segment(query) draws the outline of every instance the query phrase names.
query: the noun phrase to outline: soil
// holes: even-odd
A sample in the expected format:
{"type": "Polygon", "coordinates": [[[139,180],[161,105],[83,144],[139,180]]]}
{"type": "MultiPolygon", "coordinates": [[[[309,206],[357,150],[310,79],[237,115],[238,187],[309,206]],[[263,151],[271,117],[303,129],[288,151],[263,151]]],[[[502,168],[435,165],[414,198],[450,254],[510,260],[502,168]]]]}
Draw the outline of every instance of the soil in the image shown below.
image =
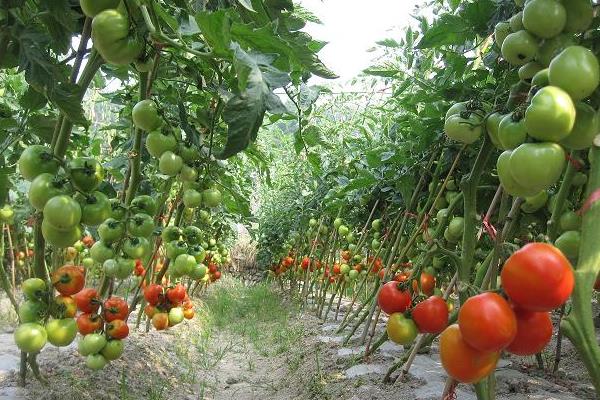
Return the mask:
{"type": "MultiPolygon", "coordinates": [[[[167,331],[158,332],[130,326],[132,332],[126,343],[125,355],[97,373],[88,370],[74,345],[59,349],[48,345],[38,356],[40,367],[49,384],[43,385],[29,375],[26,388],[18,388],[17,372],[19,353],[13,343],[9,327],[0,336],[0,400],[16,399],[57,400],[117,399],[122,400],[147,399],[151,400],[250,399],[346,399],[350,400],[375,399],[388,400],[439,399],[446,378],[440,365],[435,342],[430,353],[418,355],[408,376],[394,384],[382,383],[383,377],[390,365],[402,355],[402,347],[387,341],[364,363],[361,356],[364,349],[358,342],[361,331],[346,345],[341,344],[347,332],[335,333],[348,304],[343,302],[337,323],[332,312],[326,322],[316,318],[310,304],[304,309],[295,308],[283,326],[258,326],[260,330],[281,331],[283,335],[297,335],[289,346],[286,340],[256,341],[227,329],[208,328],[210,316],[193,319],[167,331]]],[[[575,400],[596,398],[586,373],[568,341],[563,341],[562,367],[557,374],[539,371],[534,358],[504,357],[497,370],[497,399],[575,400]]],[[[464,400],[476,399],[469,385],[460,385],[456,390],[457,399],[464,400]]],[[[375,338],[385,327],[383,319],[377,327],[375,338]]],[[[240,314],[239,324],[253,323],[240,314]]]]}

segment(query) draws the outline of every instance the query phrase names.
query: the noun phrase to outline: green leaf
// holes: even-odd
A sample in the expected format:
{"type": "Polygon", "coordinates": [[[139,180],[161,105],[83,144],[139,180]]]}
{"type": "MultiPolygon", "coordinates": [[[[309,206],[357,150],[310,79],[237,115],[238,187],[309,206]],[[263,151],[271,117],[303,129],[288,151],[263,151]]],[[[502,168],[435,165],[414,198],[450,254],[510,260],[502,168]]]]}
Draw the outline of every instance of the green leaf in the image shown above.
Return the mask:
{"type": "Polygon", "coordinates": [[[51,143],[55,125],[56,123],[56,119],[43,115],[34,115],[29,117],[28,122],[28,126],[32,133],[39,138],[42,142],[50,144],[51,143]]]}
{"type": "Polygon", "coordinates": [[[208,45],[211,47],[214,54],[220,56],[229,56],[230,52],[230,48],[231,36],[230,31],[231,27],[230,22],[230,18],[226,11],[222,10],[210,13],[208,12],[200,12],[195,17],[197,23],[208,45]]]}
{"type": "Polygon", "coordinates": [[[456,45],[464,43],[468,38],[474,35],[474,31],[468,22],[463,18],[461,16],[449,14],[443,14],[430,28],[426,30],[423,36],[417,45],[418,49],[437,47],[445,45],[456,45]]]}
{"type": "Polygon", "coordinates": [[[89,121],[86,119],[80,98],[80,93],[81,88],[75,84],[64,83],[49,90],[48,95],[48,99],[60,109],[65,115],[69,119],[75,124],[82,125],[86,127],[89,126],[89,121]]]}
{"type": "Polygon", "coordinates": [[[303,83],[300,86],[298,101],[299,106],[302,111],[306,111],[315,103],[318,98],[322,88],[319,86],[308,86],[303,83]]]}
{"type": "Polygon", "coordinates": [[[34,89],[29,85],[26,91],[19,99],[19,104],[22,108],[34,111],[38,110],[44,107],[47,103],[47,99],[40,93],[34,89]]]}
{"type": "Polygon", "coordinates": [[[250,11],[255,11],[254,8],[253,8],[250,0],[237,0],[239,4],[243,6],[245,8],[250,11]]]}

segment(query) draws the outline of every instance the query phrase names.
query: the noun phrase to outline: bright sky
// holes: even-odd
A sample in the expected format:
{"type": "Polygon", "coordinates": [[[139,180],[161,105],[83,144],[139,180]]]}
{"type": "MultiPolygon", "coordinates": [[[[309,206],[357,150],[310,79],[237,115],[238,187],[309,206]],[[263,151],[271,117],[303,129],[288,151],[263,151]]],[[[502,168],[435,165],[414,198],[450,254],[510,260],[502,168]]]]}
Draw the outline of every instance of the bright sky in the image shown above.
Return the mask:
{"type": "MultiPolygon", "coordinates": [[[[310,23],[304,30],[316,39],[323,40],[330,43],[318,54],[322,61],[340,77],[339,83],[343,84],[359,74],[364,69],[369,66],[375,54],[369,51],[378,40],[398,37],[400,29],[408,25],[412,19],[410,15],[419,0],[299,0],[300,4],[315,14],[324,23],[320,25],[310,23]]],[[[311,83],[321,83],[323,80],[316,79],[311,83]]]]}

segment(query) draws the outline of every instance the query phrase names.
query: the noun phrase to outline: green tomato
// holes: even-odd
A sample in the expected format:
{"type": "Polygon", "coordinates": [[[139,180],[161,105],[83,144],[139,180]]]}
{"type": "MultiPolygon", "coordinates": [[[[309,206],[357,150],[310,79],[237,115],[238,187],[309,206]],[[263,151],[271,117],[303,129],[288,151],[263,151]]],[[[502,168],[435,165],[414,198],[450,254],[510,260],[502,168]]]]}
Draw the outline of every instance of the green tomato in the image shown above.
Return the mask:
{"type": "Polygon", "coordinates": [[[567,32],[577,33],[586,31],[591,25],[593,18],[593,10],[592,3],[588,0],[563,0],[562,3],[566,10],[567,18],[564,30],[567,32]]]}
{"type": "Polygon", "coordinates": [[[533,97],[530,104],[525,113],[525,126],[529,135],[541,141],[548,141],[557,142],[567,137],[573,128],[575,122],[576,112],[575,107],[568,94],[560,88],[553,86],[548,86],[539,90],[533,97]]]}
{"type": "Polygon", "coordinates": [[[116,260],[112,258],[105,260],[103,263],[103,267],[104,275],[107,277],[112,278],[116,277],[119,268],[117,260],[116,260]]]}
{"type": "Polygon", "coordinates": [[[18,314],[20,323],[27,323],[38,322],[42,321],[47,313],[47,308],[45,304],[39,301],[31,300],[27,300],[19,305],[18,314]]]}
{"type": "Polygon", "coordinates": [[[183,198],[183,202],[186,208],[196,208],[201,206],[203,198],[202,193],[199,192],[194,189],[188,189],[184,191],[183,198]]]}
{"type": "Polygon", "coordinates": [[[51,225],[53,227],[58,230],[66,230],[74,227],[81,222],[82,213],[80,205],[71,197],[67,195],[59,195],[52,198],[47,201],[43,211],[44,215],[44,221],[51,225]]]}
{"type": "Polygon", "coordinates": [[[317,220],[313,218],[312,217],[309,221],[309,226],[312,227],[316,227],[318,224],[317,220]]]}
{"type": "MultiPolygon", "coordinates": [[[[116,260],[117,266],[115,276],[119,279],[125,279],[131,276],[135,267],[135,260],[120,257],[116,260]]],[[[145,240],[147,239],[139,238],[145,240]]]]}
{"type": "Polygon", "coordinates": [[[191,163],[200,159],[200,154],[198,150],[195,146],[186,144],[187,143],[180,142],[178,148],[178,154],[180,154],[182,158],[185,162],[191,163]]]}
{"type": "Polygon", "coordinates": [[[524,12],[520,11],[519,12],[513,15],[509,20],[509,24],[512,31],[513,32],[517,32],[523,30],[524,28],[522,20],[523,18],[523,13],[524,12]]]}
{"type": "Polygon", "coordinates": [[[105,359],[111,361],[120,358],[124,351],[124,342],[121,340],[114,339],[109,341],[108,341],[100,353],[105,359]]]}
{"type": "Polygon", "coordinates": [[[499,127],[501,122],[504,117],[505,116],[497,112],[490,114],[486,119],[486,129],[487,133],[493,144],[497,148],[501,148],[500,142],[498,138],[499,127]]]}
{"type": "Polygon", "coordinates": [[[120,221],[124,219],[126,215],[127,211],[127,210],[123,204],[116,198],[114,198],[110,200],[111,206],[111,217],[115,219],[120,221]]]}
{"type": "Polygon", "coordinates": [[[181,276],[185,275],[189,275],[192,271],[196,264],[196,260],[194,256],[187,254],[180,254],[174,259],[173,269],[176,273],[176,274],[181,276]]]}
{"type": "Polygon", "coordinates": [[[497,164],[497,170],[499,179],[502,186],[506,192],[513,196],[524,197],[535,196],[538,192],[520,184],[513,178],[510,165],[510,159],[512,152],[511,150],[507,150],[498,157],[497,164]]]}
{"type": "Polygon", "coordinates": [[[182,235],[182,231],[179,227],[175,226],[169,226],[164,228],[161,234],[162,239],[166,243],[173,241],[178,241],[182,235]]]}
{"type": "Polygon", "coordinates": [[[44,219],[42,222],[42,234],[47,243],[54,246],[59,248],[63,248],[71,246],[81,238],[82,234],[82,230],[80,225],[77,225],[71,228],[63,230],[56,228],[44,219]]]}
{"type": "Polygon", "coordinates": [[[573,178],[572,179],[572,186],[576,187],[580,187],[585,185],[587,182],[587,176],[585,173],[581,172],[577,172],[573,178]]]}
{"type": "Polygon", "coordinates": [[[120,65],[127,65],[131,63],[141,55],[144,49],[144,42],[134,36],[130,36],[130,25],[128,16],[124,15],[120,12],[114,9],[107,9],[95,15],[92,21],[92,36],[93,44],[104,60],[111,64],[120,65]]]}
{"type": "Polygon", "coordinates": [[[163,174],[169,176],[176,176],[180,172],[183,167],[183,160],[181,157],[170,151],[165,151],[161,156],[159,160],[159,171],[163,174]]]}
{"type": "Polygon", "coordinates": [[[169,322],[169,326],[173,326],[178,324],[182,322],[184,319],[184,314],[182,308],[178,307],[174,307],[169,310],[168,318],[169,322]]]}
{"type": "Polygon", "coordinates": [[[525,198],[525,202],[521,206],[522,211],[526,213],[533,213],[539,210],[545,206],[548,200],[548,192],[545,190],[540,192],[536,195],[525,198]]]}
{"type": "Polygon", "coordinates": [[[111,243],[116,241],[122,238],[125,232],[125,228],[124,223],[113,218],[109,218],[102,222],[99,226],[97,230],[99,236],[102,241],[106,243],[111,243]]]}
{"type": "Polygon", "coordinates": [[[468,111],[467,108],[467,102],[460,102],[452,105],[448,110],[445,116],[445,121],[449,118],[454,115],[458,115],[466,111],[468,111]]]}
{"type": "Polygon", "coordinates": [[[532,78],[540,71],[544,68],[538,63],[534,61],[533,61],[524,65],[519,68],[518,73],[520,79],[527,82],[531,82],[532,78]]]}
{"type": "Polygon", "coordinates": [[[576,113],[576,117],[573,129],[568,136],[561,140],[560,144],[569,149],[580,150],[588,148],[592,146],[594,139],[600,132],[600,117],[594,108],[583,102],[579,102],[575,105],[576,113]]]}
{"type": "Polygon", "coordinates": [[[546,68],[541,70],[535,74],[531,81],[532,86],[534,86],[538,88],[541,88],[549,85],[549,70],[550,69],[546,68]]]}
{"type": "Polygon", "coordinates": [[[145,195],[141,195],[135,197],[132,201],[130,206],[133,213],[143,213],[152,216],[156,213],[157,208],[155,200],[151,196],[145,195]]]}
{"type": "Polygon", "coordinates": [[[92,18],[102,11],[109,9],[116,9],[121,1],[119,0],[80,0],[80,5],[83,12],[86,16],[92,18]]]}
{"type": "Polygon", "coordinates": [[[348,276],[349,280],[353,281],[357,279],[359,275],[359,272],[356,270],[352,269],[348,272],[348,276]]]}
{"type": "Polygon", "coordinates": [[[566,211],[560,216],[559,221],[559,226],[562,231],[570,231],[579,230],[581,226],[581,216],[576,213],[577,212],[571,211],[566,211]]]}
{"type": "Polygon", "coordinates": [[[166,254],[169,259],[174,259],[178,256],[182,254],[186,254],[188,250],[188,247],[186,243],[187,242],[174,240],[172,241],[167,243],[165,250],[166,250],[166,254]]]}
{"type": "Polygon", "coordinates": [[[523,65],[533,60],[536,55],[538,48],[538,39],[525,30],[521,30],[516,32],[509,34],[504,41],[501,51],[504,58],[508,63],[517,66],[523,65]]]}
{"type": "Polygon", "coordinates": [[[510,171],[515,181],[521,185],[530,189],[535,193],[547,189],[558,181],[565,167],[565,153],[560,145],[553,143],[524,143],[514,150],[510,156],[510,171]]]}
{"type": "Polygon", "coordinates": [[[50,149],[42,145],[31,145],[22,152],[18,162],[18,167],[20,172],[24,179],[31,181],[40,174],[47,173],[54,175],[57,173],[59,166],[59,162],[54,158],[50,149]]]}
{"type": "Polygon", "coordinates": [[[160,115],[159,117],[157,106],[155,102],[149,99],[138,101],[132,110],[132,118],[135,126],[145,131],[150,132],[157,130],[163,124],[160,115]]]}
{"type": "Polygon", "coordinates": [[[338,233],[340,237],[344,237],[348,235],[349,231],[349,229],[347,226],[343,225],[341,225],[338,229],[338,233]]]}
{"type": "Polygon", "coordinates": [[[464,224],[465,222],[463,217],[454,217],[450,222],[448,226],[448,232],[450,236],[457,239],[461,237],[462,237],[464,229],[464,224]]]}
{"type": "Polygon", "coordinates": [[[379,231],[381,228],[381,219],[376,219],[372,221],[371,226],[374,231],[379,231]]]}
{"type": "Polygon", "coordinates": [[[78,351],[81,355],[86,356],[99,353],[106,345],[107,341],[104,335],[96,333],[92,333],[84,336],[78,343],[78,351]]]}
{"type": "Polygon", "coordinates": [[[47,288],[45,283],[43,279],[37,278],[29,278],[22,283],[21,288],[26,298],[30,300],[40,300],[46,294],[47,288]]]}
{"type": "Polygon", "coordinates": [[[82,157],[71,160],[68,164],[68,168],[73,185],[78,189],[84,192],[90,192],[97,188],[104,178],[104,170],[101,164],[93,158],[86,157],[82,157]]]}
{"type": "Polygon", "coordinates": [[[563,233],[556,239],[554,244],[558,249],[562,251],[564,255],[571,259],[578,259],[581,236],[579,231],[567,231],[563,233]]]}
{"type": "Polygon", "coordinates": [[[187,243],[191,245],[198,244],[201,242],[202,236],[202,231],[197,227],[193,225],[188,225],[190,226],[185,227],[183,231],[183,234],[186,239],[187,243]]]}
{"type": "Polygon", "coordinates": [[[482,132],[482,127],[481,118],[473,112],[468,112],[465,114],[455,114],[446,119],[444,126],[444,131],[448,137],[461,143],[470,144],[478,140],[482,132]]]}
{"type": "Polygon", "coordinates": [[[0,221],[9,225],[14,223],[14,216],[15,214],[13,208],[8,204],[4,204],[0,209],[0,221]]]}
{"type": "Polygon", "coordinates": [[[536,57],[536,61],[542,65],[547,67],[551,62],[553,58],[566,48],[575,44],[575,40],[571,34],[562,34],[550,39],[546,39],[542,42],[540,46],[536,57]]]}
{"type": "Polygon", "coordinates": [[[47,341],[47,333],[43,326],[37,323],[23,323],[16,328],[13,335],[16,344],[19,349],[27,353],[39,353],[45,345],[47,341]]]}
{"type": "Polygon", "coordinates": [[[198,173],[196,169],[185,164],[184,164],[179,174],[179,177],[182,181],[187,182],[195,182],[198,178],[198,173]]]}
{"type": "Polygon", "coordinates": [[[567,14],[565,8],[559,0],[530,0],[525,4],[522,21],[525,29],[540,38],[551,38],[561,33],[565,27],[567,20],[567,14]]]}
{"type": "Polygon", "coordinates": [[[149,254],[151,250],[149,241],[144,237],[129,237],[124,241],[123,246],[123,252],[129,257],[135,259],[140,259],[144,257],[149,254]]]}
{"type": "Polygon", "coordinates": [[[333,223],[334,228],[337,229],[343,224],[343,222],[342,218],[339,218],[339,217],[335,219],[333,223]]]}
{"type": "Polygon", "coordinates": [[[201,264],[196,264],[193,268],[189,275],[193,280],[199,280],[203,278],[207,273],[208,269],[205,265],[201,264]]]}
{"type": "Polygon", "coordinates": [[[65,184],[65,180],[49,173],[42,173],[33,179],[29,189],[28,198],[30,203],[36,210],[41,211],[49,199],[56,196],[68,194],[68,190],[65,184]]]}
{"type": "Polygon", "coordinates": [[[525,120],[519,115],[515,113],[512,113],[505,116],[500,123],[498,133],[498,139],[502,147],[502,149],[507,150],[513,149],[524,143],[527,137],[527,131],[525,125],[525,120]]]}
{"type": "Polygon", "coordinates": [[[552,60],[549,69],[549,79],[551,85],[559,87],[565,91],[575,100],[581,100],[590,96],[598,86],[600,82],[600,67],[597,58],[593,52],[586,48],[581,46],[570,46],[565,49],[552,60]]]}
{"type": "Polygon", "coordinates": [[[94,262],[93,258],[89,257],[86,257],[82,259],[82,266],[87,270],[91,269],[94,265],[94,262]]]}
{"type": "Polygon", "coordinates": [[[127,231],[130,235],[138,237],[142,237],[146,238],[152,235],[155,227],[153,218],[149,215],[144,213],[137,213],[127,221],[127,231]]]}
{"type": "Polygon", "coordinates": [[[340,273],[347,276],[351,269],[349,265],[345,263],[344,263],[340,265],[340,273]]]}
{"type": "Polygon", "coordinates": [[[108,244],[102,240],[98,240],[90,249],[90,255],[93,260],[98,263],[103,263],[107,260],[113,258],[115,254],[114,250],[108,244]]]}
{"type": "Polygon", "coordinates": [[[100,224],[111,216],[112,210],[110,201],[104,193],[96,191],[91,194],[87,195],[83,198],[80,198],[81,210],[82,210],[81,223],[91,226],[95,226],[100,224]]]}
{"type": "Polygon", "coordinates": [[[47,323],[45,329],[47,333],[47,338],[48,342],[58,347],[62,347],[67,346],[74,341],[77,333],[77,325],[74,318],[66,318],[62,319],[53,319],[47,323]]]}
{"type": "Polygon", "coordinates": [[[202,196],[204,203],[206,207],[213,208],[218,206],[221,204],[222,198],[221,192],[218,189],[214,188],[208,188],[202,192],[202,196]]]}
{"type": "Polygon", "coordinates": [[[146,139],[145,145],[150,155],[156,158],[160,158],[161,155],[167,151],[175,151],[177,147],[177,141],[173,135],[166,135],[158,131],[149,133],[146,139]]]}
{"type": "Polygon", "coordinates": [[[505,39],[512,31],[509,22],[500,22],[495,25],[494,34],[494,36],[496,43],[498,46],[498,48],[501,48],[503,43],[505,39]]]}
{"type": "Polygon", "coordinates": [[[86,366],[94,371],[103,369],[106,365],[108,363],[106,359],[103,355],[99,354],[91,354],[86,357],[86,366]]]}

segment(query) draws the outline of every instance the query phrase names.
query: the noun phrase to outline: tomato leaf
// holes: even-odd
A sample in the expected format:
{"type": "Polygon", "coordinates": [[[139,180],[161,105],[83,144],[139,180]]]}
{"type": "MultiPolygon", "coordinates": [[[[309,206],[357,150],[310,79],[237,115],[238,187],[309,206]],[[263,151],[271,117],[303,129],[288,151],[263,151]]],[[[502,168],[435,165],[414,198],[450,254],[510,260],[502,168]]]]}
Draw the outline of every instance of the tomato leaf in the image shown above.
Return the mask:
{"type": "Polygon", "coordinates": [[[203,12],[199,13],[194,17],[197,23],[207,44],[211,47],[214,54],[218,56],[230,56],[230,44],[231,40],[230,29],[230,17],[223,9],[212,13],[203,12]]]}
{"type": "Polygon", "coordinates": [[[48,91],[48,99],[60,109],[65,115],[69,119],[75,124],[82,125],[86,127],[89,126],[89,122],[85,117],[79,93],[81,89],[78,85],[64,83],[53,88],[48,91]]]}

